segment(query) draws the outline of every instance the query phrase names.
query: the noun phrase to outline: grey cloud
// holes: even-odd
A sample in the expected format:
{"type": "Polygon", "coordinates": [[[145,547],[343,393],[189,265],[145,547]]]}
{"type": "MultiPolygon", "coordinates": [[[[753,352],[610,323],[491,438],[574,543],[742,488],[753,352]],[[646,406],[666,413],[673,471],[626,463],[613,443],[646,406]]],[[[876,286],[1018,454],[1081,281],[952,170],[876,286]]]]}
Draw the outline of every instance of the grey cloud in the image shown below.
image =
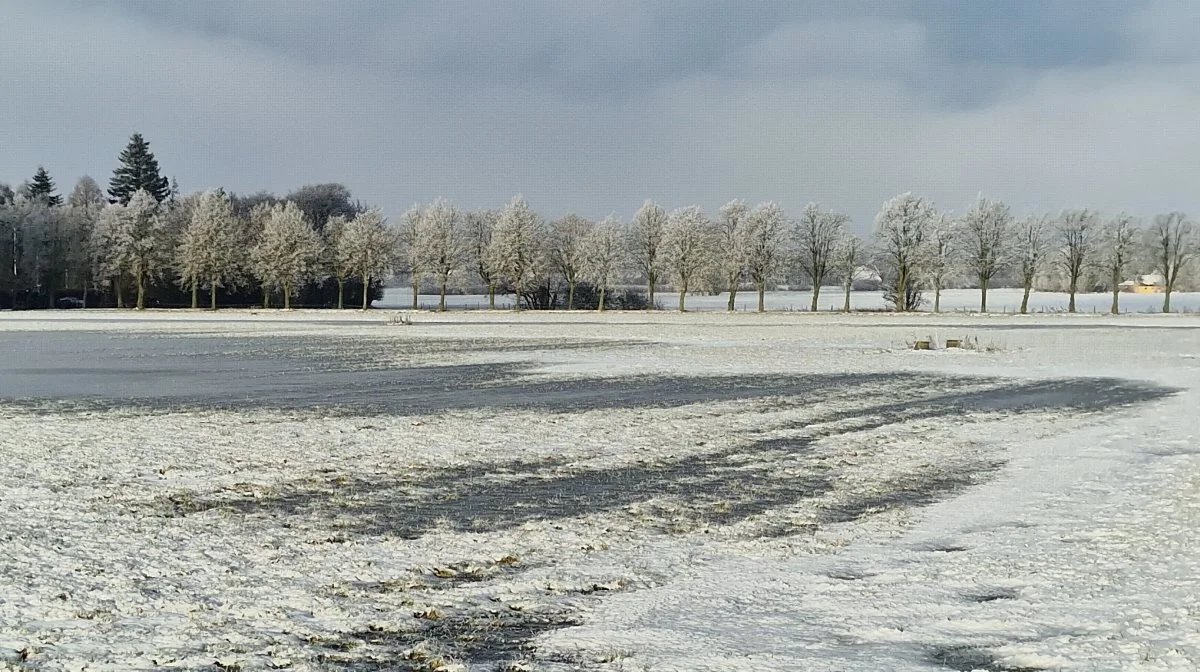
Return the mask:
{"type": "Polygon", "coordinates": [[[19,1],[0,28],[0,86],[19,95],[0,97],[0,113],[13,129],[0,179],[19,182],[44,163],[64,188],[85,171],[104,183],[130,131],[146,133],[166,170],[190,190],[221,184],[236,191],[283,190],[311,181],[343,180],[362,198],[397,214],[411,203],[445,195],[466,207],[497,207],[518,191],[549,216],[575,209],[588,216],[628,215],[648,196],[672,206],[696,202],[711,212],[728,198],[773,199],[796,211],[810,198],[847,211],[865,228],[882,199],[911,188],[959,210],[979,189],[1011,200],[1018,209],[1086,203],[1135,209],[1196,207],[1192,161],[1200,134],[1185,117],[1200,101],[1192,25],[1196,10],[1182,3],[766,2],[445,3],[232,1],[87,3],[77,0],[19,1]]]}

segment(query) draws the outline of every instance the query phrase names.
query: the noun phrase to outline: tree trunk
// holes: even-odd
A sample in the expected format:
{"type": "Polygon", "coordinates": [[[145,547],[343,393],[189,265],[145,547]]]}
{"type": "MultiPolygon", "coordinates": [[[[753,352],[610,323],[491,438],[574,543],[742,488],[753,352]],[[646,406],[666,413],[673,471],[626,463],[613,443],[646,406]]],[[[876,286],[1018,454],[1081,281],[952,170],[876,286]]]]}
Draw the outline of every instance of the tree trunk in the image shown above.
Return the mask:
{"type": "Polygon", "coordinates": [[[1032,283],[1032,278],[1028,278],[1024,283],[1023,290],[1023,296],[1020,308],[1020,314],[1027,314],[1028,308],[1028,303],[1031,291],[1032,283]]]}
{"type": "Polygon", "coordinates": [[[648,279],[648,298],[649,298],[647,310],[655,310],[655,293],[655,278],[652,274],[648,279]]]}
{"type": "Polygon", "coordinates": [[[446,300],[447,284],[446,280],[443,280],[440,286],[439,312],[446,312],[446,300]]]}
{"type": "Polygon", "coordinates": [[[987,300],[987,295],[989,279],[985,278],[981,278],[980,282],[981,296],[981,302],[980,313],[988,313],[987,300]]]}
{"type": "Polygon", "coordinates": [[[820,289],[820,282],[814,281],[812,292],[811,306],[810,308],[811,312],[817,312],[818,308],[818,304],[820,289]]]}
{"type": "Polygon", "coordinates": [[[518,284],[514,286],[515,294],[515,311],[518,312],[522,311],[521,305],[522,289],[521,285],[518,284]]]}
{"type": "Polygon", "coordinates": [[[849,313],[851,309],[851,296],[852,284],[848,281],[844,286],[844,299],[843,312],[849,313]]]}
{"type": "Polygon", "coordinates": [[[1077,278],[1073,277],[1070,281],[1069,288],[1069,296],[1068,313],[1076,313],[1076,303],[1075,299],[1077,288],[1077,278]]]}
{"type": "Polygon", "coordinates": [[[679,294],[678,308],[679,312],[686,312],[686,308],[685,299],[687,291],[687,283],[681,283],[679,294]]]}
{"type": "Polygon", "coordinates": [[[139,271],[136,276],[137,290],[137,296],[136,309],[141,311],[145,309],[145,276],[144,272],[139,271]]]}
{"type": "Polygon", "coordinates": [[[940,313],[940,296],[941,286],[940,282],[935,284],[934,313],[940,313]]]}
{"type": "Polygon", "coordinates": [[[210,283],[210,310],[215,311],[217,310],[217,290],[216,281],[210,283]]]}
{"type": "Polygon", "coordinates": [[[345,278],[339,275],[336,279],[338,288],[337,301],[337,308],[341,311],[344,307],[344,292],[345,278]]]}
{"type": "Polygon", "coordinates": [[[1165,287],[1164,301],[1162,311],[1163,313],[1167,313],[1171,312],[1170,301],[1171,294],[1173,289],[1173,283],[1167,283],[1165,287]]]}
{"type": "Polygon", "coordinates": [[[765,312],[765,282],[763,283],[758,283],[757,287],[758,293],[758,302],[757,311],[760,313],[765,312]]]}
{"type": "Polygon", "coordinates": [[[291,285],[286,282],[283,288],[284,296],[284,310],[290,310],[290,300],[292,292],[291,289],[291,285]]]}
{"type": "Polygon", "coordinates": [[[738,283],[736,278],[730,279],[729,288],[729,295],[727,309],[730,313],[736,310],[735,301],[738,288],[738,283]]]}
{"type": "Polygon", "coordinates": [[[1118,269],[1114,269],[1112,276],[1112,301],[1110,310],[1111,314],[1115,315],[1119,313],[1119,288],[1120,274],[1118,269]]]}
{"type": "Polygon", "coordinates": [[[418,301],[419,291],[419,278],[414,277],[411,287],[412,289],[412,309],[417,310],[419,305],[418,301]]]}
{"type": "Polygon", "coordinates": [[[263,296],[263,309],[269,309],[270,305],[270,290],[267,285],[264,284],[262,288],[263,296]]]}
{"type": "Polygon", "coordinates": [[[366,311],[369,307],[370,299],[369,301],[370,293],[370,275],[364,275],[364,282],[362,300],[362,310],[366,311]]]}
{"type": "Polygon", "coordinates": [[[194,310],[198,309],[198,281],[194,275],[191,280],[191,309],[194,310]]]}
{"type": "Polygon", "coordinates": [[[125,308],[125,305],[123,293],[123,288],[120,273],[114,277],[113,283],[115,291],[117,307],[119,309],[125,308]]]}
{"type": "Polygon", "coordinates": [[[568,280],[568,303],[567,310],[574,310],[574,300],[576,284],[575,280],[568,280]]]}
{"type": "Polygon", "coordinates": [[[495,300],[496,286],[495,282],[490,282],[488,285],[488,294],[489,310],[495,310],[495,300]]]}

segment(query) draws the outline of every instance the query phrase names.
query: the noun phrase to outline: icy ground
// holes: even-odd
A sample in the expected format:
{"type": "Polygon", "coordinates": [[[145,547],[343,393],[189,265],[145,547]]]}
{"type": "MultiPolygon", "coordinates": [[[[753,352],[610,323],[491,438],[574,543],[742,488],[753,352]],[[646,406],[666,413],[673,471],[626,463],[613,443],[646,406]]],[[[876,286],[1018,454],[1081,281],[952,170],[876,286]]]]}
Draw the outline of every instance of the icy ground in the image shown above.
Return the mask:
{"type": "Polygon", "coordinates": [[[687,670],[1200,670],[1200,319],[1190,316],[926,316],[418,313],[412,326],[395,325],[389,313],[232,312],[8,314],[0,322],[0,669],[687,670]],[[920,352],[905,347],[916,338],[970,337],[975,349],[920,352]]]}

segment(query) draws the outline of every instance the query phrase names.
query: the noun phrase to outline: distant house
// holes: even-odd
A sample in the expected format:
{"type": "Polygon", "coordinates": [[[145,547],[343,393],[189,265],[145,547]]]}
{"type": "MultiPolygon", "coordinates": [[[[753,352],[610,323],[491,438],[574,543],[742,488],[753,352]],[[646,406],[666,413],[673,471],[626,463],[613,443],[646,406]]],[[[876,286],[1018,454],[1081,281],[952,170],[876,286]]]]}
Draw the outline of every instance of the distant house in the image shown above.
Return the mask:
{"type": "Polygon", "coordinates": [[[1159,273],[1155,272],[1150,274],[1138,275],[1133,279],[1122,282],[1119,286],[1119,290],[1123,292],[1141,294],[1151,294],[1164,292],[1166,283],[1165,278],[1159,273]]]}

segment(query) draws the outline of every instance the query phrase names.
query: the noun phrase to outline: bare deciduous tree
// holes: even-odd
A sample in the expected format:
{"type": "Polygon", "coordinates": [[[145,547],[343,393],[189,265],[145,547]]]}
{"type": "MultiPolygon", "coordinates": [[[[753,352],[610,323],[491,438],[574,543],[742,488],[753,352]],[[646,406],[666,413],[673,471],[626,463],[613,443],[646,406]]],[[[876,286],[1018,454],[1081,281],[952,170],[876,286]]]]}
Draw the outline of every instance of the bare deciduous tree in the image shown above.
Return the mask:
{"type": "Polygon", "coordinates": [[[797,238],[800,266],[810,279],[812,283],[811,311],[817,311],[820,289],[828,274],[837,245],[842,240],[849,216],[829,210],[822,210],[818,204],[809,202],[804,209],[798,223],[797,238]]]}
{"type": "Polygon", "coordinates": [[[423,265],[422,252],[419,236],[421,226],[422,212],[419,207],[414,206],[405,212],[396,229],[396,252],[397,265],[408,278],[411,289],[411,308],[415,311],[419,306],[419,293],[421,280],[426,270],[423,265]]]}
{"type": "Polygon", "coordinates": [[[337,284],[337,310],[344,310],[344,297],[345,283],[351,273],[347,251],[341,240],[348,222],[344,215],[330,215],[321,234],[323,239],[323,256],[327,269],[337,284]]]}
{"type": "Polygon", "coordinates": [[[548,254],[550,264],[563,278],[567,284],[568,289],[567,310],[574,310],[575,289],[580,278],[585,259],[585,242],[595,225],[592,221],[574,214],[569,214],[550,224],[548,254]]]}
{"type": "Polygon", "coordinates": [[[468,241],[463,234],[463,219],[457,208],[445,199],[438,199],[423,211],[417,231],[417,240],[420,248],[421,266],[433,275],[439,287],[439,311],[445,312],[447,289],[451,276],[460,270],[464,264],[467,251],[466,245],[468,241]]]}
{"type": "Polygon", "coordinates": [[[1028,304],[1035,277],[1045,266],[1049,252],[1049,237],[1051,229],[1051,218],[1047,215],[1031,215],[1022,219],[1016,226],[1013,248],[1013,256],[1018,274],[1022,283],[1023,293],[1020,312],[1025,315],[1028,311],[1028,304]]]}
{"type": "Polygon", "coordinates": [[[1067,277],[1069,285],[1068,289],[1069,293],[1068,312],[1076,313],[1076,295],[1079,281],[1091,261],[1098,234],[1098,217],[1096,212],[1086,209],[1066,210],[1061,213],[1058,220],[1058,232],[1060,248],[1057,260],[1059,267],[1067,277]]]}
{"type": "Polygon", "coordinates": [[[786,244],[786,218],[783,209],[773,202],[765,202],[755,206],[745,217],[744,240],[747,274],[754,283],[758,294],[757,312],[765,312],[765,290],[768,283],[776,279],[782,270],[787,255],[786,244]]]}
{"type": "Polygon", "coordinates": [[[599,292],[598,310],[602,312],[606,309],[606,295],[613,278],[623,266],[626,259],[623,228],[618,220],[612,215],[597,224],[590,232],[584,242],[584,260],[582,276],[594,285],[599,292]]]}
{"type": "Polygon", "coordinates": [[[82,289],[83,307],[87,306],[89,287],[93,286],[95,276],[93,265],[91,245],[92,235],[98,221],[100,214],[107,202],[104,192],[90,176],[85,175],[79,179],[67,201],[68,205],[67,211],[68,233],[65,266],[64,286],[71,287],[73,279],[82,289]]]}
{"type": "Polygon", "coordinates": [[[926,273],[934,287],[934,313],[940,313],[940,294],[948,278],[957,270],[959,259],[959,252],[957,244],[961,230],[947,213],[940,213],[933,221],[929,234],[929,260],[926,273]]]}
{"type": "Polygon", "coordinates": [[[466,217],[466,234],[468,238],[468,253],[471,264],[481,282],[487,288],[489,309],[495,309],[495,296],[498,279],[498,274],[492,266],[490,257],[487,252],[491,243],[493,232],[500,213],[493,210],[484,210],[468,213],[466,217]]]}
{"type": "Polygon", "coordinates": [[[844,292],[843,312],[849,313],[851,309],[851,293],[856,274],[863,261],[864,253],[864,247],[859,237],[849,232],[844,232],[834,251],[832,270],[840,278],[844,292]]]}
{"type": "Polygon", "coordinates": [[[669,216],[663,239],[663,255],[664,267],[670,271],[679,294],[678,307],[680,312],[686,311],[686,295],[695,280],[712,262],[714,254],[714,238],[711,222],[697,206],[689,206],[674,210],[669,216]]]}
{"type": "Polygon", "coordinates": [[[1109,275],[1112,300],[1110,311],[1114,315],[1119,313],[1119,300],[1120,284],[1133,256],[1138,235],[1138,225],[1132,216],[1121,213],[1106,223],[1100,237],[1100,243],[1102,247],[1102,262],[1109,275]]]}
{"type": "MultiPolygon", "coordinates": [[[[314,275],[321,255],[321,241],[295,203],[289,202],[271,207],[258,242],[251,252],[251,261],[254,273],[262,284],[265,297],[274,289],[283,292],[285,310],[291,308],[290,301],[296,287],[314,275]]],[[[269,307],[269,299],[264,298],[265,307],[269,307]]]]}
{"type": "Polygon", "coordinates": [[[1155,269],[1163,278],[1165,292],[1162,312],[1169,313],[1171,309],[1170,300],[1181,270],[1195,258],[1200,250],[1200,243],[1197,239],[1192,224],[1183,212],[1173,212],[1156,216],[1149,232],[1149,247],[1154,257],[1155,269]]]}
{"type": "Polygon", "coordinates": [[[743,200],[733,199],[720,208],[721,217],[719,230],[720,258],[720,265],[729,293],[727,310],[731,312],[735,310],[735,302],[738,289],[746,271],[746,257],[744,227],[748,206],[743,200]]]}
{"type": "MultiPolygon", "coordinates": [[[[110,282],[113,290],[118,308],[124,308],[123,276],[129,271],[129,261],[122,244],[122,235],[124,212],[124,206],[117,204],[111,204],[102,209],[92,232],[90,246],[92,253],[92,262],[96,277],[110,282]]],[[[16,263],[14,259],[14,275],[16,263]]]]}
{"type": "Polygon", "coordinates": [[[629,227],[630,255],[636,266],[647,281],[648,291],[648,309],[652,311],[655,307],[655,288],[662,270],[661,249],[667,221],[667,215],[663,208],[648,199],[636,213],[629,227]]]}
{"type": "Polygon", "coordinates": [[[876,254],[882,271],[887,272],[885,298],[899,312],[915,311],[921,304],[920,279],[929,261],[929,232],[938,214],[931,203],[909,192],[897,196],[884,203],[876,218],[875,239],[876,254]]]}
{"type": "Polygon", "coordinates": [[[981,294],[980,312],[987,313],[987,293],[991,280],[1005,268],[1007,261],[1004,247],[1011,233],[1012,216],[1008,206],[1001,201],[988,199],[980,195],[977,200],[964,215],[961,228],[964,241],[965,260],[979,282],[981,294]]]}
{"type": "Polygon", "coordinates": [[[544,264],[544,256],[541,243],[544,237],[544,227],[542,218],[528,206],[523,196],[518,195],[512,199],[502,212],[496,224],[489,252],[490,262],[499,275],[510,283],[514,289],[516,310],[520,310],[524,290],[540,273],[544,264]]]}
{"type": "Polygon", "coordinates": [[[358,214],[346,223],[344,231],[339,240],[342,254],[350,271],[359,277],[363,283],[362,310],[368,310],[370,303],[370,286],[372,280],[384,279],[393,270],[396,241],[393,232],[389,230],[382,212],[379,208],[372,208],[358,214]]]}

